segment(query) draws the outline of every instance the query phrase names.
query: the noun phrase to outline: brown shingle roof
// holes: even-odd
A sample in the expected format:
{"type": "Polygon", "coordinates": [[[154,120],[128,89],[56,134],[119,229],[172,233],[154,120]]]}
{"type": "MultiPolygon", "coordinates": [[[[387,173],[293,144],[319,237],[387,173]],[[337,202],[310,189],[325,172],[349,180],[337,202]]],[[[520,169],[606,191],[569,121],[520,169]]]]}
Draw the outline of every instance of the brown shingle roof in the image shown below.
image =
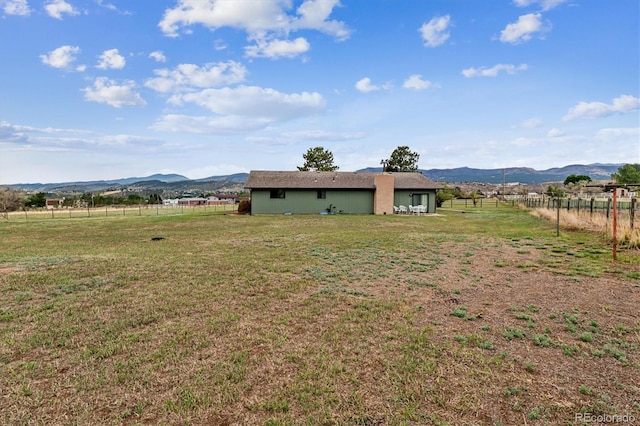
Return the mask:
{"type": "MultiPolygon", "coordinates": [[[[274,171],[251,171],[245,185],[245,189],[371,189],[375,189],[374,178],[377,173],[369,172],[328,172],[274,171]]],[[[395,178],[394,189],[441,189],[442,185],[436,183],[419,173],[391,173],[395,178]]]]}

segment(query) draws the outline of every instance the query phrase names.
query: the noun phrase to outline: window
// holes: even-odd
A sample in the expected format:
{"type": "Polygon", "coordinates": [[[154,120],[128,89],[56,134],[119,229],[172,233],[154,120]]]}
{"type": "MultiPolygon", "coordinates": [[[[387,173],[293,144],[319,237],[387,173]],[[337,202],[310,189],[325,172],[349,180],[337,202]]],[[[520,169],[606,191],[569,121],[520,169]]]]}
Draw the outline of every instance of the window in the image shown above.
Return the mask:
{"type": "Polygon", "coordinates": [[[326,199],[326,191],[324,190],[318,190],[317,193],[317,199],[326,199]]]}
{"type": "Polygon", "coordinates": [[[270,193],[270,198],[273,199],[284,199],[285,197],[285,191],[280,189],[281,190],[271,190],[270,193]]]}
{"type": "Polygon", "coordinates": [[[423,193],[421,194],[417,193],[413,193],[415,194],[411,194],[412,205],[423,205],[428,207],[429,203],[429,194],[423,193]]]}

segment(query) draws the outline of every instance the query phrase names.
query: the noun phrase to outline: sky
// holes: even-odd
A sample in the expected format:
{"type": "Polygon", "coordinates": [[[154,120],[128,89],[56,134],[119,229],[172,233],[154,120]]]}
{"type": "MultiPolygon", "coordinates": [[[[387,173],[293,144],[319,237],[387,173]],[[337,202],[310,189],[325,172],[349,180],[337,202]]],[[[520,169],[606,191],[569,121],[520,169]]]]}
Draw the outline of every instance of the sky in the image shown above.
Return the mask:
{"type": "Polygon", "coordinates": [[[419,153],[420,169],[464,167],[481,168],[530,167],[540,170],[572,164],[609,163],[640,163],[640,2],[636,0],[104,0],[0,0],[0,184],[86,181],[148,176],[157,173],[177,173],[193,179],[259,170],[296,170],[308,149],[320,146],[332,152],[340,172],[378,166],[400,145],[419,153]]]}

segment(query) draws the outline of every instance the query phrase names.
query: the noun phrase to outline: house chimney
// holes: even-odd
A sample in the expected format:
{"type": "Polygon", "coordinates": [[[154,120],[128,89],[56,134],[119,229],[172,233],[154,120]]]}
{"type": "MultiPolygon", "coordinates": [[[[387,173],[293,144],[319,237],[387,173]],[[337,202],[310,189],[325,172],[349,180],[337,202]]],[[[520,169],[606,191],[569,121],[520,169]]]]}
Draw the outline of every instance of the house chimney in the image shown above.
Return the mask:
{"type": "Polygon", "coordinates": [[[374,214],[378,215],[393,214],[394,192],[394,175],[386,173],[375,175],[374,182],[375,189],[374,198],[374,214]]]}

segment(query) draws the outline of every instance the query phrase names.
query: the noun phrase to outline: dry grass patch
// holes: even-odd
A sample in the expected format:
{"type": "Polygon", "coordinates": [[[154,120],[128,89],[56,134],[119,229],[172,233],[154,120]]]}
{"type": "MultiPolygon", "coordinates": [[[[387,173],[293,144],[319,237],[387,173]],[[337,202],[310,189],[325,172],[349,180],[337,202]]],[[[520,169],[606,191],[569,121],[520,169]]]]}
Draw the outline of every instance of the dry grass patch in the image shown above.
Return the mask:
{"type": "Polygon", "coordinates": [[[0,344],[0,421],[4,424],[348,424],[359,425],[434,424],[555,424],[572,422],[576,412],[640,415],[640,358],[638,354],[640,271],[637,252],[629,251],[619,263],[612,263],[598,238],[577,231],[556,239],[552,225],[517,209],[501,206],[490,210],[425,217],[328,216],[246,217],[211,214],[153,218],[111,218],[0,224],[0,344]]]}
{"type": "MultiPolygon", "coordinates": [[[[560,225],[563,229],[574,230],[585,230],[602,234],[612,241],[613,235],[612,217],[608,218],[604,213],[598,212],[591,214],[587,212],[560,210],[560,225]]],[[[622,212],[618,214],[616,237],[621,246],[632,248],[640,248],[640,227],[637,223],[632,229],[628,212],[622,212]]],[[[554,209],[539,208],[532,210],[533,214],[556,223],[558,212],[554,209]]]]}

